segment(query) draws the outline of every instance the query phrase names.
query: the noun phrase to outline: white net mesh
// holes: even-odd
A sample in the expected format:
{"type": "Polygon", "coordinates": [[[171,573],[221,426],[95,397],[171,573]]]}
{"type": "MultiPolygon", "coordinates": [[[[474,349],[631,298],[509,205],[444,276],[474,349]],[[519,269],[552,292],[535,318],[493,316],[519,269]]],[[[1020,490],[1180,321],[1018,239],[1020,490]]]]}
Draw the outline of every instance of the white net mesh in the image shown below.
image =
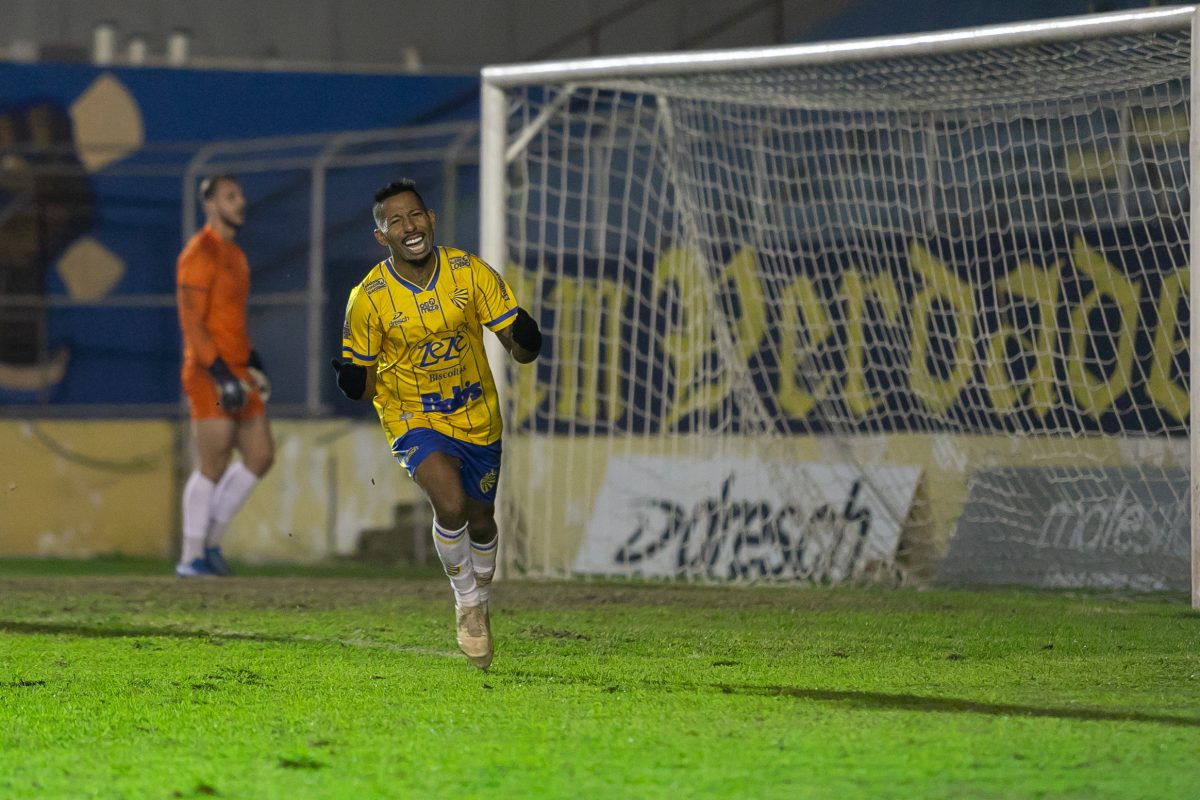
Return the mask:
{"type": "Polygon", "coordinates": [[[899,58],[525,86],[507,89],[508,140],[521,143],[506,175],[508,277],[551,337],[536,370],[514,370],[503,488],[508,566],[538,574],[601,573],[825,580],[941,575],[951,581],[1156,587],[1188,585],[1187,244],[1190,35],[1181,30],[899,58]]]}

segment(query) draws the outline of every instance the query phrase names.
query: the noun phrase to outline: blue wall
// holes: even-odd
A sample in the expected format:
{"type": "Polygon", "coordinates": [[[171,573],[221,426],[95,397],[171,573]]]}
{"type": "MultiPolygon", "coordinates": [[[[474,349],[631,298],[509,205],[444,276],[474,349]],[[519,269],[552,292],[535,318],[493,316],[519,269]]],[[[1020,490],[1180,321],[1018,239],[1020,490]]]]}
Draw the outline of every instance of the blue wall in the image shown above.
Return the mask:
{"type": "MultiPolygon", "coordinates": [[[[53,176],[38,175],[10,159],[0,187],[0,293],[67,296],[67,285],[59,275],[60,259],[72,245],[89,239],[111,253],[120,266],[119,278],[105,298],[174,292],[174,263],[181,245],[182,175],[199,147],[222,140],[408,126],[427,122],[478,119],[478,78],[473,76],[271,74],[163,69],[101,69],[83,65],[0,65],[0,155],[18,155],[28,163],[54,166],[53,176]],[[76,152],[84,115],[94,122],[108,113],[141,120],[145,141],[133,152],[97,168],[76,152]],[[113,83],[128,91],[124,102],[88,114],[77,103],[99,81],[113,83]],[[4,142],[6,124],[18,141],[4,142]],[[43,119],[54,123],[47,142],[43,119]]],[[[37,311],[0,307],[0,405],[101,405],[179,402],[179,332],[174,308],[71,307],[37,311]],[[63,379],[32,387],[11,376],[30,373],[56,354],[65,354],[68,366],[63,379]]],[[[304,289],[309,224],[307,172],[245,176],[249,208],[248,223],[239,240],[251,260],[253,288],[260,292],[304,289]]],[[[354,239],[363,243],[348,256],[333,251],[329,287],[340,316],[341,297],[376,256],[370,234],[369,201],[374,188],[398,177],[388,168],[358,170],[332,188],[328,201],[334,218],[361,218],[354,239]]],[[[286,360],[296,337],[261,345],[286,360]]],[[[334,321],[328,337],[333,350],[338,333],[334,321]]]]}

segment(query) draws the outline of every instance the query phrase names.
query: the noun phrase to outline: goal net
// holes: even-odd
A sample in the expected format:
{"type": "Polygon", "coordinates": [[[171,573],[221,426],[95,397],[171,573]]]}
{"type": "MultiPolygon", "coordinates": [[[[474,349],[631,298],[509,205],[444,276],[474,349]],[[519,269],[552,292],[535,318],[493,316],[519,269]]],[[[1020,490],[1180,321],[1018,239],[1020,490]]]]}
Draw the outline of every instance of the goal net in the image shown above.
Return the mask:
{"type": "Polygon", "coordinates": [[[1171,8],[912,37],[769,49],[604,59],[484,69],[482,248],[550,336],[534,367],[509,367],[501,496],[506,567],[526,573],[820,581],[925,581],[1176,589],[1189,586],[1189,154],[1191,8],[1171,8]]]}

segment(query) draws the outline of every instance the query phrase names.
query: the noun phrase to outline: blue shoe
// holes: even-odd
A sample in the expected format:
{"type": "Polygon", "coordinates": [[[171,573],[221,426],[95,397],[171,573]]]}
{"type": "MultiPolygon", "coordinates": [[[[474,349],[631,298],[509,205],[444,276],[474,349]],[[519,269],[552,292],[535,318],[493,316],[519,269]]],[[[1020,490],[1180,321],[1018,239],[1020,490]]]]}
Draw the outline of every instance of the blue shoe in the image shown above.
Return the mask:
{"type": "Polygon", "coordinates": [[[223,577],[230,576],[232,572],[219,547],[205,547],[205,561],[212,574],[223,577]]]}
{"type": "Polygon", "coordinates": [[[182,563],[177,564],[176,569],[177,576],[186,578],[191,577],[213,576],[217,575],[206,560],[202,558],[197,558],[186,564],[182,563]]]}

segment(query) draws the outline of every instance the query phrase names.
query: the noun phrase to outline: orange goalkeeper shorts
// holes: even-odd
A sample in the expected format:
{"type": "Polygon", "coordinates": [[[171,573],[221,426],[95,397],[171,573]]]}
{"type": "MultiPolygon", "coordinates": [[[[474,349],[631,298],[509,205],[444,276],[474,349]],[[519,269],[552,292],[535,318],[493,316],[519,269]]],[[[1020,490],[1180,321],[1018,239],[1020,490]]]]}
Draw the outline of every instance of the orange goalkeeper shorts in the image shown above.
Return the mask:
{"type": "MultiPolygon", "coordinates": [[[[187,397],[192,419],[209,419],[225,417],[241,421],[252,419],[265,414],[265,405],[257,391],[247,390],[245,406],[236,413],[228,413],[219,406],[216,384],[205,368],[198,366],[185,365],[181,371],[181,380],[183,391],[187,397]]],[[[230,367],[246,387],[254,385],[245,367],[230,367]]]]}

